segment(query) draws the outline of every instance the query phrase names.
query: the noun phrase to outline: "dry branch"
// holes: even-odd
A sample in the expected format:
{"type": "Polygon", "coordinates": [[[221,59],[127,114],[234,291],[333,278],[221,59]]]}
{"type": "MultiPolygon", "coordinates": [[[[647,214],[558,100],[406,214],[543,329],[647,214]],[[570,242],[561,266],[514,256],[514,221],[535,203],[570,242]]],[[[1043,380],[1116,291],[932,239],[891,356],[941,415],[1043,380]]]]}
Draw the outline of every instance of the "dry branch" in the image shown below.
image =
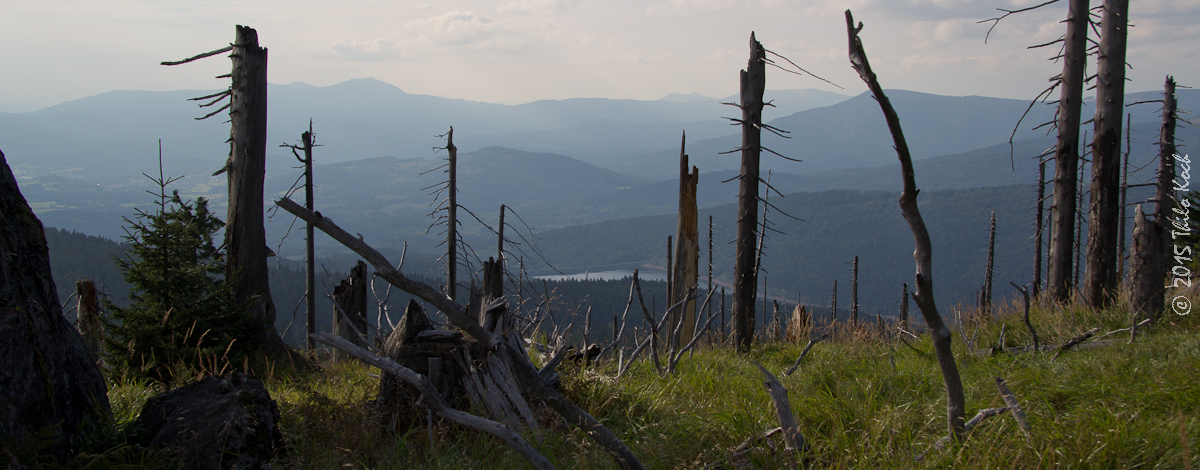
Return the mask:
{"type": "Polygon", "coordinates": [[[784,434],[785,447],[790,451],[807,451],[808,447],[798,428],[787,397],[787,391],[776,377],[755,361],[751,361],[761,372],[765,378],[764,385],[773,402],[777,419],[784,434]]]}
{"type": "Polygon", "coordinates": [[[425,403],[440,415],[457,424],[494,435],[525,458],[536,469],[554,469],[553,465],[515,432],[503,424],[454,409],[447,404],[442,396],[429,381],[426,377],[411,370],[389,359],[380,357],[344,339],[324,332],[311,335],[314,340],[333,347],[396,376],[420,391],[425,403]]]}
{"type": "Polygon", "coordinates": [[[1055,361],[1060,354],[1085,341],[1089,339],[1099,331],[1099,328],[1092,328],[1084,333],[1072,338],[1058,348],[1058,350],[1052,358],[1051,361],[1055,361]]]}
{"type": "Polygon", "coordinates": [[[942,374],[947,394],[947,416],[949,437],[956,440],[962,436],[965,403],[962,385],[951,347],[951,333],[938,312],[932,291],[931,246],[930,237],[917,205],[917,191],[911,156],[896,113],[871,68],[858,34],[863,27],[860,22],[856,28],[851,13],[848,9],[845,13],[849,43],[849,59],[852,66],[867,84],[880,106],[894,141],[902,169],[903,189],[899,202],[903,216],[913,232],[915,244],[916,280],[913,297],[921,312],[933,339],[935,352],[942,374]]]}
{"type": "Polygon", "coordinates": [[[1004,379],[1000,377],[995,378],[997,387],[1009,410],[1020,427],[1027,437],[1031,435],[1031,426],[1027,419],[1024,412],[1015,396],[1007,386],[1004,379]]]}
{"type": "Polygon", "coordinates": [[[788,370],[784,372],[784,376],[788,376],[794,372],[798,367],[803,359],[814,345],[830,337],[829,333],[823,333],[821,336],[815,339],[811,339],[793,364],[788,370]]]}

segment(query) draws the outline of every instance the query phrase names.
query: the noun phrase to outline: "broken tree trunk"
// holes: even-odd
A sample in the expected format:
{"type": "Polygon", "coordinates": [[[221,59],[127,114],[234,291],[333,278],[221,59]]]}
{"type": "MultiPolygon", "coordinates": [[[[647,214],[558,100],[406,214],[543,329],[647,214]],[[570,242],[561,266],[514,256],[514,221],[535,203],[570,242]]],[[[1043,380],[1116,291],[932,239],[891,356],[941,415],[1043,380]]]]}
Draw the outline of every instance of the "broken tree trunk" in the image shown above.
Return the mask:
{"type": "Polygon", "coordinates": [[[1061,75],[1061,91],[1057,116],[1058,133],[1055,154],[1056,165],[1053,210],[1053,231],[1051,235],[1050,258],[1047,269],[1048,284],[1047,288],[1051,299],[1057,302],[1064,302],[1070,298],[1073,248],[1072,241],[1075,235],[1077,177],[1079,154],[1079,134],[1082,97],[1087,56],[1088,0],[1069,0],[1067,27],[1062,56],[1063,60],[1063,71],[1061,75]]]}
{"type": "Polygon", "coordinates": [[[1086,258],[1087,265],[1083,288],[1084,301],[1094,309],[1102,309],[1115,300],[1117,292],[1117,231],[1118,227],[1121,165],[1120,147],[1123,110],[1126,62],[1126,43],[1129,0],[1104,0],[1096,80],[1096,101],[1092,150],[1092,176],[1090,192],[1089,223],[1086,258]]]}
{"type": "Polygon", "coordinates": [[[457,221],[457,200],[456,196],[457,190],[457,149],[453,142],[453,127],[450,128],[446,135],[447,141],[446,149],[448,153],[448,178],[447,233],[447,294],[451,301],[456,300],[457,282],[457,250],[458,244],[457,221]]]}
{"type": "Polygon", "coordinates": [[[896,113],[871,68],[858,34],[862,28],[861,22],[856,28],[851,13],[848,9],[845,14],[849,43],[849,59],[852,66],[866,83],[880,106],[894,141],[902,172],[903,188],[899,202],[903,216],[913,232],[915,245],[914,258],[916,265],[916,277],[913,297],[921,311],[926,325],[932,337],[936,356],[941,370],[947,395],[947,422],[949,437],[957,441],[963,433],[965,407],[963,387],[951,347],[951,332],[941,317],[936,307],[932,286],[931,258],[932,250],[929,234],[919,210],[917,202],[918,190],[916,186],[911,156],[896,113]]]}
{"type": "MultiPolygon", "coordinates": [[[[684,152],[686,141],[684,134],[680,150],[680,174],[678,220],[675,238],[673,272],[671,286],[671,296],[668,300],[668,305],[673,304],[685,298],[689,290],[696,288],[698,284],[699,238],[697,201],[698,169],[693,165],[689,171],[688,156],[684,152]]],[[[671,349],[679,349],[681,341],[685,342],[694,336],[697,319],[696,304],[693,300],[684,307],[672,314],[672,320],[668,322],[672,331],[676,330],[676,326],[681,324],[677,335],[673,334],[670,340],[671,349]]]]}
{"type": "Polygon", "coordinates": [[[540,469],[554,469],[551,463],[547,460],[514,431],[503,424],[454,409],[445,401],[435,387],[426,377],[400,365],[394,361],[377,356],[364,349],[341,338],[324,334],[316,335],[314,339],[343,351],[395,376],[419,390],[427,405],[438,414],[459,425],[494,435],[528,461],[532,467],[540,469]]]}
{"type": "MultiPolygon", "coordinates": [[[[1175,182],[1176,149],[1175,130],[1177,115],[1175,91],[1176,84],[1172,76],[1168,76],[1165,80],[1159,147],[1159,162],[1154,221],[1161,233],[1157,235],[1161,240],[1156,253],[1158,258],[1157,265],[1161,274],[1157,285],[1162,286],[1169,260],[1182,253],[1175,253],[1173,240],[1176,234],[1172,227],[1187,227],[1182,224],[1171,224],[1171,212],[1180,213],[1175,207],[1175,192],[1188,186],[1189,182],[1185,180],[1178,187],[1175,182]]],[[[1151,308],[1146,312],[1152,323],[1162,313],[1163,305],[1162,297],[1166,297],[1164,293],[1151,293],[1151,308]]],[[[1186,165],[1190,165],[1189,157],[1185,156],[1179,159],[1186,165]]],[[[1187,215],[1186,209],[1180,215],[1187,215]]],[[[1189,167],[1185,166],[1185,175],[1189,167]]]]}
{"type": "Polygon", "coordinates": [[[232,294],[237,305],[249,305],[249,315],[261,324],[260,346],[265,354],[273,360],[290,360],[289,348],[285,345],[275,329],[275,309],[270,292],[267,259],[270,255],[266,240],[264,221],[264,188],[267,128],[267,50],[259,46],[257,32],[252,28],[239,25],[233,45],[232,59],[230,120],[231,124],[230,155],[227,163],[228,203],[225,232],[226,260],[226,277],[235,280],[232,294]]]}
{"type": "Polygon", "coordinates": [[[790,451],[797,452],[807,451],[808,447],[799,429],[791,409],[786,390],[776,377],[755,361],[751,361],[761,372],[765,378],[764,386],[772,400],[777,420],[784,435],[785,448],[790,451]]]}
{"type": "MultiPolygon", "coordinates": [[[[366,264],[359,260],[356,265],[352,268],[348,277],[340,281],[339,285],[334,288],[333,295],[333,318],[332,325],[333,333],[339,337],[344,338],[361,347],[367,347],[368,342],[365,336],[367,329],[366,309],[367,305],[367,289],[366,264]]],[[[334,363],[347,359],[340,351],[335,350],[333,354],[334,363]]]]}
{"type": "Polygon", "coordinates": [[[756,252],[755,245],[758,228],[759,176],[763,98],[765,87],[765,74],[764,49],[752,32],[750,40],[750,56],[746,69],[740,72],[740,101],[739,106],[742,111],[741,123],[742,127],[741,162],[734,273],[734,289],[732,305],[733,334],[736,350],[744,352],[748,351],[753,341],[755,316],[755,301],[757,287],[756,252]]]}
{"type": "Polygon", "coordinates": [[[506,331],[507,335],[498,335],[483,328],[468,311],[467,307],[452,300],[443,293],[432,287],[404,276],[380,253],[360,239],[348,233],[328,219],[305,209],[288,198],[275,201],[279,207],[306,221],[310,221],[319,229],[369,262],[376,270],[377,275],[393,285],[419,298],[442,311],[449,322],[474,339],[478,346],[499,356],[498,360],[505,362],[511,369],[514,378],[522,391],[546,404],[572,425],[584,432],[609,453],[623,469],[642,469],[641,463],[628,447],[592,416],[569,401],[543,379],[525,354],[514,331],[506,331]]]}
{"type": "Polygon", "coordinates": [[[1129,274],[1128,279],[1130,295],[1130,308],[1135,322],[1142,318],[1155,318],[1163,312],[1165,295],[1164,285],[1166,268],[1162,255],[1165,237],[1169,236],[1163,226],[1145,218],[1140,203],[1135,209],[1132,244],[1129,259],[1129,274]]]}
{"type": "Polygon", "coordinates": [[[104,340],[103,322],[100,316],[100,312],[97,299],[97,292],[94,281],[89,278],[76,281],[77,310],[78,328],[85,346],[92,355],[95,363],[103,368],[104,346],[104,340]]]}

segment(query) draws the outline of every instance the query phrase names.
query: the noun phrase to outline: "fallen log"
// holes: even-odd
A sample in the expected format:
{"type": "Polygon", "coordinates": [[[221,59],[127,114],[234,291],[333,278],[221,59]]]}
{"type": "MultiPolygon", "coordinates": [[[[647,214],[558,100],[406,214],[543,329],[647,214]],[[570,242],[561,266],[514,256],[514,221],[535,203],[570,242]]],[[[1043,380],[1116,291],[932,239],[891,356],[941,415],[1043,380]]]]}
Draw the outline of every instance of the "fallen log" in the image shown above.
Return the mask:
{"type": "Polygon", "coordinates": [[[1051,361],[1055,361],[1060,354],[1085,341],[1086,341],[1098,332],[1100,328],[1092,328],[1084,333],[1072,338],[1058,348],[1058,350],[1052,358],[1051,361]]]}

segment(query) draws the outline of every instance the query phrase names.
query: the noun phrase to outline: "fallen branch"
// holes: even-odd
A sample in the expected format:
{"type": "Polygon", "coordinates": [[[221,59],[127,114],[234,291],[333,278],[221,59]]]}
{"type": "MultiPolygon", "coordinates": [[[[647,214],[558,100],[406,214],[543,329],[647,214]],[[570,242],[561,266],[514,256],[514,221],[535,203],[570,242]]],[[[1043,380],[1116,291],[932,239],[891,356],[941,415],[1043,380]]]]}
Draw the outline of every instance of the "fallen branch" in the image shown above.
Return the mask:
{"type": "Polygon", "coordinates": [[[776,377],[755,361],[751,361],[761,372],[767,380],[763,383],[773,402],[777,419],[784,434],[785,448],[790,451],[807,451],[808,447],[798,428],[787,397],[787,391],[776,377]]]}
{"type": "MultiPolygon", "coordinates": [[[[970,434],[974,428],[978,426],[984,420],[991,417],[999,415],[1009,410],[1009,407],[1004,407],[982,409],[972,418],[966,422],[963,428],[963,435],[965,436],[970,434]]],[[[950,440],[951,436],[944,436],[934,443],[933,447],[942,451],[950,440]]]]}
{"type": "Polygon", "coordinates": [[[793,365],[788,370],[784,372],[784,376],[788,376],[796,370],[800,364],[802,360],[813,346],[829,337],[829,333],[823,333],[820,337],[810,340],[793,365]]]}
{"type": "Polygon", "coordinates": [[[1052,358],[1051,361],[1055,361],[1060,354],[1085,341],[1086,341],[1099,331],[1099,328],[1093,328],[1082,334],[1072,338],[1058,348],[1058,350],[1052,358]]]}
{"type": "Polygon", "coordinates": [[[457,424],[494,435],[525,458],[536,469],[554,469],[553,465],[543,456],[534,449],[518,434],[503,424],[454,409],[447,404],[442,396],[429,381],[426,377],[389,359],[380,357],[344,339],[325,332],[310,335],[312,339],[340,350],[397,377],[417,389],[424,399],[424,403],[440,415],[457,424]]]}
{"type": "Polygon", "coordinates": [[[1009,410],[1026,436],[1030,438],[1031,432],[1031,426],[1027,419],[1025,414],[1015,396],[1007,386],[1004,379],[1000,377],[995,378],[997,387],[1009,410]]]}

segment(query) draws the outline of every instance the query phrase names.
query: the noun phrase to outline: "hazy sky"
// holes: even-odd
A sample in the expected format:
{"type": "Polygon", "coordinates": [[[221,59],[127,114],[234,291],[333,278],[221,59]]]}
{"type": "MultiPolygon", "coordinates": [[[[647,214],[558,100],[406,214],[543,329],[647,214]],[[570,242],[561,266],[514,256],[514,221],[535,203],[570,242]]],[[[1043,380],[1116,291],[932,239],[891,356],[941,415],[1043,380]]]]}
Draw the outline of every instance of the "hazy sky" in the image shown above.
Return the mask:
{"type": "MultiPolygon", "coordinates": [[[[28,111],[114,89],[216,89],[223,84],[212,77],[229,71],[228,58],[216,57],[183,66],[165,67],[157,64],[223,47],[233,40],[235,23],[254,27],[270,52],[269,79],[272,83],[304,82],[323,87],[353,78],[374,77],[413,93],[505,103],[576,97],[657,99],[669,93],[698,93],[719,98],[737,93],[738,71],[746,65],[749,33],[753,30],[765,47],[846,88],[841,90],[817,80],[768,69],[769,89],[814,88],[856,95],[866,88],[848,67],[844,11],[849,7],[866,26],[862,34],[867,52],[884,86],[943,94],[1031,98],[1062,68],[1048,60],[1058,48],[1027,50],[1026,46],[1052,41],[1064,32],[1065,2],[1004,19],[984,44],[988,25],[975,22],[995,16],[997,7],[1012,9],[1035,4],[1042,0],[673,0],[651,1],[619,0],[474,0],[414,1],[378,0],[203,1],[157,0],[0,0],[0,111],[28,111]]],[[[1140,0],[1132,2],[1130,48],[1130,92],[1159,89],[1165,74],[1174,74],[1182,85],[1200,86],[1200,0],[1140,0]]]]}

